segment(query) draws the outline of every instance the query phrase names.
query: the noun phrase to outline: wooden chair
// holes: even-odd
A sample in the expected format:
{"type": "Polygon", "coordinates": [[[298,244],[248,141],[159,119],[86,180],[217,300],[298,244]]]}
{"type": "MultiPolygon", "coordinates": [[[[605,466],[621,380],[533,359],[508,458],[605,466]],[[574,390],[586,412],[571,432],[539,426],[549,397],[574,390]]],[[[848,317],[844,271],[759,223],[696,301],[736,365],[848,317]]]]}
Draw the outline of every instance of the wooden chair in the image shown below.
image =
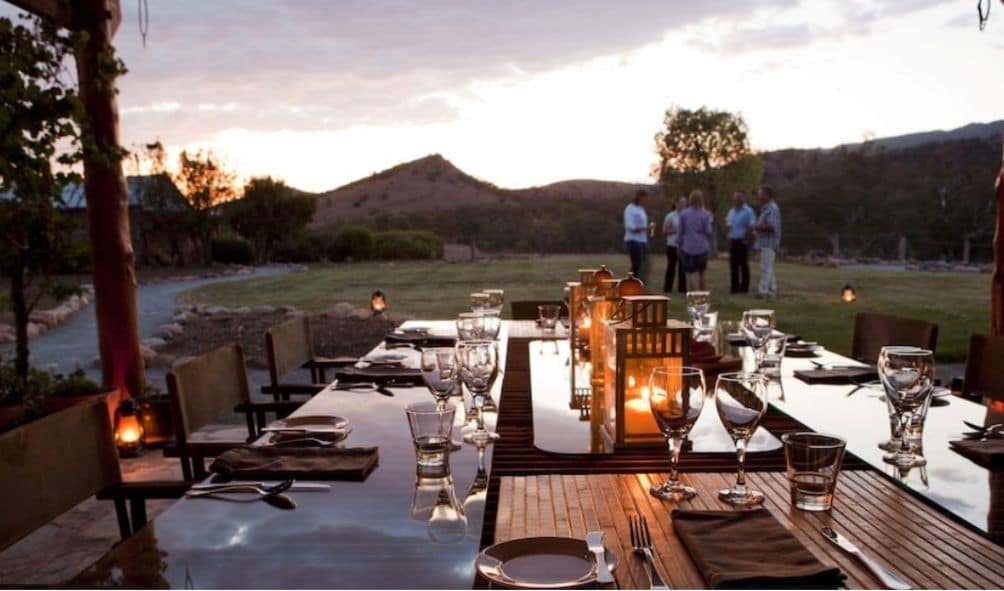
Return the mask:
{"type": "Polygon", "coordinates": [[[979,399],[985,399],[1004,401],[1004,336],[994,336],[978,334],[971,335],[968,354],[966,362],[964,387],[967,396],[979,399]]]}
{"type": "Polygon", "coordinates": [[[123,482],[106,397],[94,397],[0,435],[0,534],[0,551],[92,496],[114,501],[120,532],[123,539],[146,523],[145,499],[150,498],[177,498],[183,494],[188,484],[181,482],[123,482]],[[131,520],[127,509],[126,500],[132,510],[131,520]]]}
{"type": "Polygon", "coordinates": [[[291,319],[268,330],[265,337],[270,379],[270,384],[262,387],[261,391],[265,394],[272,394],[275,400],[289,400],[291,395],[313,395],[327,386],[325,371],[354,365],[358,360],[351,357],[327,358],[315,356],[309,319],[304,316],[291,319]],[[311,384],[282,383],[282,376],[301,369],[310,369],[311,384]]]}
{"type": "Polygon", "coordinates": [[[559,305],[561,308],[560,316],[567,317],[568,315],[567,305],[562,301],[558,300],[522,300],[518,301],[512,301],[510,305],[512,320],[537,320],[539,316],[538,306],[543,305],[559,305]]]}
{"type": "Polygon", "coordinates": [[[287,401],[267,402],[251,402],[243,352],[239,344],[229,344],[192,359],[174,368],[165,376],[171,400],[175,434],[175,441],[164,449],[165,457],[180,457],[184,478],[188,480],[206,476],[205,459],[214,457],[227,450],[244,444],[257,438],[266,423],[266,413],[272,412],[281,418],[296,409],[299,404],[287,401]],[[244,413],[246,426],[208,432],[205,428],[231,412],[244,413]]]}
{"type": "Polygon", "coordinates": [[[937,324],[915,319],[872,313],[859,313],[855,316],[854,331],[852,341],[851,356],[858,361],[874,364],[882,347],[891,345],[914,346],[936,351],[938,328],[937,324]]]}

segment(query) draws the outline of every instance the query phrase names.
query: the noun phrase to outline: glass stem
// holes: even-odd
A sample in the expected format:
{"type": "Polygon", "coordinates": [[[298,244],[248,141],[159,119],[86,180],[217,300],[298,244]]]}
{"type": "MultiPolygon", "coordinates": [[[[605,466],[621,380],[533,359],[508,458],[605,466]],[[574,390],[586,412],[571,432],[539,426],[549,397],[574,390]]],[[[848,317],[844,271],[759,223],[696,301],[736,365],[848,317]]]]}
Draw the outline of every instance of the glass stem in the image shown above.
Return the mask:
{"type": "Polygon", "coordinates": [[[741,438],[736,441],[736,448],[738,468],[735,489],[739,494],[745,494],[746,489],[745,474],[745,457],[747,449],[747,441],[745,438],[741,438]]]}
{"type": "Polygon", "coordinates": [[[667,439],[671,462],[671,469],[669,481],[675,483],[678,481],[678,464],[682,443],[682,438],[676,435],[673,435],[667,438],[667,439]]]}
{"type": "Polygon", "coordinates": [[[912,421],[912,412],[906,410],[901,413],[900,420],[900,453],[910,455],[911,451],[909,447],[908,429],[912,421]]]}
{"type": "Polygon", "coordinates": [[[480,393],[473,396],[476,411],[477,427],[477,432],[486,431],[484,420],[484,416],[483,409],[485,401],[485,397],[483,393],[480,393]]]}

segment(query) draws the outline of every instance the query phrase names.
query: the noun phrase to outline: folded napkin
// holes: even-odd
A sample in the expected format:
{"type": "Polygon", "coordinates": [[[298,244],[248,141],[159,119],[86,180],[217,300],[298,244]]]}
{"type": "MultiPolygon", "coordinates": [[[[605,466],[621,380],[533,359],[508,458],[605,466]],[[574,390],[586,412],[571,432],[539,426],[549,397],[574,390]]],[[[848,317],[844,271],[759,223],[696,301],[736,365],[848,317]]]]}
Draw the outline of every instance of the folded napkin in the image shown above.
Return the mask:
{"type": "Polygon", "coordinates": [[[1004,439],[996,438],[983,440],[962,440],[950,441],[950,446],[954,451],[980,465],[992,470],[1004,470],[1004,439]]]}
{"type": "Polygon", "coordinates": [[[798,370],[794,371],[794,376],[810,384],[820,383],[823,384],[853,384],[876,380],[878,379],[878,374],[876,368],[871,366],[863,366],[859,368],[855,367],[826,369],[798,370]]]}
{"type": "Polygon", "coordinates": [[[345,448],[285,447],[242,447],[229,450],[218,456],[210,466],[210,471],[230,478],[251,479],[271,479],[307,477],[313,479],[363,481],[378,464],[378,447],[345,448]]]}
{"type": "Polygon", "coordinates": [[[836,588],[842,584],[844,576],[838,568],[824,565],[765,509],[748,511],[696,511],[674,510],[672,514],[673,527],[708,585],[713,588],[836,588]]]}
{"type": "Polygon", "coordinates": [[[405,344],[414,345],[420,347],[453,347],[456,343],[456,339],[446,336],[441,336],[417,333],[393,332],[385,336],[385,341],[388,345],[401,344],[405,344]]]}
{"type": "Polygon", "coordinates": [[[342,368],[337,370],[335,376],[339,382],[374,382],[381,385],[420,386],[424,384],[420,369],[397,366],[374,365],[365,368],[355,367],[342,368]]]}

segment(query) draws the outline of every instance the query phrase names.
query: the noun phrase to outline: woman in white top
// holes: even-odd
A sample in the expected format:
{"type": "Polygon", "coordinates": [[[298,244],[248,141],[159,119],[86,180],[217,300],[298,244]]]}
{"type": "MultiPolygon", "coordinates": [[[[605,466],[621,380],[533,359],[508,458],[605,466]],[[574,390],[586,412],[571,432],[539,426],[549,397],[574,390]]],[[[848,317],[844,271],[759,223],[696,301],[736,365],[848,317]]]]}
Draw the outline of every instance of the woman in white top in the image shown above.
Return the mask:
{"type": "Polygon", "coordinates": [[[678,256],[677,243],[677,237],[679,230],[679,214],[687,205],[687,197],[679,197],[675,204],[675,208],[665,215],[663,226],[663,231],[666,241],[667,266],[665,273],[663,292],[667,294],[672,293],[675,279],[680,293],[685,293],[686,289],[684,270],[678,256]]]}

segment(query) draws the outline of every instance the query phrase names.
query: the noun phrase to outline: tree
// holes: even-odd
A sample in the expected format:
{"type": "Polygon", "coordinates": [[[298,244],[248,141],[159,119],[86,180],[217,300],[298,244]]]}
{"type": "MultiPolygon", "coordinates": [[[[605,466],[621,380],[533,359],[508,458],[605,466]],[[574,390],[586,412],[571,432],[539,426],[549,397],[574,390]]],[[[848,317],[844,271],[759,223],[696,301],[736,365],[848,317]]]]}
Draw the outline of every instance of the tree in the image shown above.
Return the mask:
{"type": "Polygon", "coordinates": [[[194,152],[182,151],[179,157],[179,169],[174,179],[184,196],[194,210],[193,226],[201,248],[205,265],[211,264],[211,239],[221,221],[216,206],[235,198],[234,181],[236,175],[223,167],[222,163],[211,150],[194,152]]]}
{"type": "Polygon", "coordinates": [[[225,207],[226,215],[232,228],[253,243],[259,262],[269,261],[275,245],[284,239],[303,231],[312,218],[316,209],[315,198],[305,195],[286,185],[283,181],[267,177],[252,178],[245,186],[243,197],[227,203],[225,207]]]}
{"type": "Polygon", "coordinates": [[[73,221],[62,211],[64,187],[80,180],[71,167],[79,162],[82,156],[80,129],[80,102],[71,82],[64,80],[64,63],[74,50],[75,38],[40,19],[28,27],[3,17],[0,22],[0,99],[0,140],[4,156],[0,160],[0,270],[10,278],[10,304],[14,312],[16,337],[15,372],[20,380],[27,379],[29,366],[28,329],[30,312],[44,295],[64,296],[73,289],[57,281],[54,277],[60,266],[74,252],[73,221]]]}
{"type": "Polygon", "coordinates": [[[654,172],[669,195],[687,194],[691,190],[699,188],[705,193],[707,207],[714,212],[717,208],[720,171],[751,155],[747,125],[740,115],[701,107],[695,110],[683,109],[675,106],[666,111],[664,118],[664,129],[656,134],[655,139],[659,161],[654,172]]]}
{"type": "Polygon", "coordinates": [[[183,202],[166,167],[167,156],[163,144],[158,140],[135,151],[130,156],[133,172],[137,176],[138,206],[133,213],[132,222],[137,225],[142,242],[141,257],[144,264],[151,264],[155,244],[163,244],[169,247],[169,262],[183,267],[185,263],[185,246],[195,222],[194,211],[183,202]]]}

